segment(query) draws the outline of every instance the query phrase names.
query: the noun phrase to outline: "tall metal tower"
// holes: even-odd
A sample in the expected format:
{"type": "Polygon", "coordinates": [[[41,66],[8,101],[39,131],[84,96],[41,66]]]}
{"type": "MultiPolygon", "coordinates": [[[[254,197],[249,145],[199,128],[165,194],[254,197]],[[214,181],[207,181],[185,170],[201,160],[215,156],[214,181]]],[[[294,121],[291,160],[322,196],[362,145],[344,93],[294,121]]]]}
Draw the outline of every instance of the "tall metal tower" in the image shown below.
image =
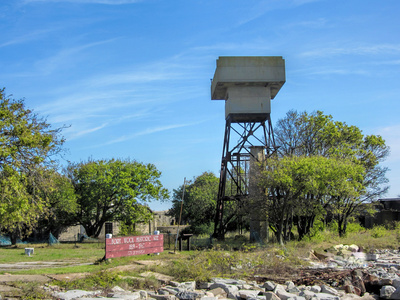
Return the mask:
{"type": "Polygon", "coordinates": [[[218,57],[217,66],[211,86],[211,100],[225,100],[225,117],[226,121],[222,156],[217,204],[215,219],[214,238],[223,239],[230,222],[238,217],[238,211],[231,211],[229,215],[225,215],[226,202],[235,201],[237,208],[246,205],[246,200],[251,192],[250,176],[252,172],[252,161],[259,161],[276,150],[270,116],[271,110],[270,100],[274,98],[285,82],[285,61],[280,57],[274,56],[266,57],[218,57]]]}

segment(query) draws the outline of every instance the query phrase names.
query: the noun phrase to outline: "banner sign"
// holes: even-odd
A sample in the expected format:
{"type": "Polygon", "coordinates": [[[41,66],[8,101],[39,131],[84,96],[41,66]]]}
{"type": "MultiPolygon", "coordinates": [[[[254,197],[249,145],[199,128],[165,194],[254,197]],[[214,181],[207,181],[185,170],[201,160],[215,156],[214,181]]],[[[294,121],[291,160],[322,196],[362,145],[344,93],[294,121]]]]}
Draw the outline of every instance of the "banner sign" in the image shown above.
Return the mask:
{"type": "Polygon", "coordinates": [[[127,256],[139,255],[143,254],[158,253],[163,252],[163,235],[162,234],[158,235],[152,235],[134,236],[115,238],[106,238],[106,244],[105,257],[106,259],[127,256]]]}

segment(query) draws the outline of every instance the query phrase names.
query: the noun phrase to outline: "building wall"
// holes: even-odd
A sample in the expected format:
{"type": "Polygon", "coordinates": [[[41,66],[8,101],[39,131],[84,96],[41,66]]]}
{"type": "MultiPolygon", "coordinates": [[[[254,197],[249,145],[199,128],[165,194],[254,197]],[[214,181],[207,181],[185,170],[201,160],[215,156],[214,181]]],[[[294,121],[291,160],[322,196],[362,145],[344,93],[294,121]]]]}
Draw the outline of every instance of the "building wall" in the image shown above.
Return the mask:
{"type": "Polygon", "coordinates": [[[376,212],[373,216],[367,216],[362,218],[362,222],[363,226],[367,228],[371,228],[375,225],[385,225],[400,221],[400,198],[388,198],[384,199],[380,199],[376,202],[375,206],[376,212]]]}
{"type": "Polygon", "coordinates": [[[167,226],[171,225],[171,223],[174,223],[175,218],[167,215],[168,211],[154,211],[153,214],[153,219],[151,220],[147,223],[140,223],[136,224],[136,230],[141,233],[144,234],[153,234],[155,230],[157,230],[158,227],[167,226]]]}
{"type": "Polygon", "coordinates": [[[62,242],[71,241],[79,241],[80,235],[84,234],[85,232],[84,228],[80,225],[75,225],[77,226],[73,226],[69,227],[59,235],[58,240],[58,241],[62,242]]]}
{"type": "MultiPolygon", "coordinates": [[[[158,227],[171,225],[175,220],[173,217],[167,216],[168,211],[154,211],[153,214],[153,220],[146,223],[137,223],[135,226],[137,231],[141,234],[153,234],[158,227]]],[[[85,229],[80,225],[68,227],[59,237],[58,240],[66,242],[67,241],[79,241],[80,237],[85,234],[85,229]]],[[[113,225],[106,225],[107,223],[103,227],[100,234],[98,238],[100,239],[104,239],[106,233],[105,229],[112,227],[112,236],[118,236],[120,228],[119,222],[107,222],[113,225]]]]}

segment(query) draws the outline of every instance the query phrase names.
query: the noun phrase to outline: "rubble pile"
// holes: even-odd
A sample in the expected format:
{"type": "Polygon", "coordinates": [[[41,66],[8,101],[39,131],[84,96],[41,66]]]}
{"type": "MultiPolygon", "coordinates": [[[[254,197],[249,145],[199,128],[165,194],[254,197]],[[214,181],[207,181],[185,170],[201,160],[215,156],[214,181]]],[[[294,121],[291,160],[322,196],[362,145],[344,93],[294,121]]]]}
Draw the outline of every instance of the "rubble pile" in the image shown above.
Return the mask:
{"type": "Polygon", "coordinates": [[[103,291],[89,292],[76,290],[64,292],[53,290],[52,295],[58,299],[132,299],[139,300],[144,299],[167,300],[220,300],[224,299],[245,300],[338,300],[361,299],[365,300],[382,299],[400,299],[400,254],[398,250],[384,250],[366,254],[355,245],[338,245],[321,253],[314,252],[310,262],[311,268],[301,270],[295,274],[296,278],[282,282],[268,280],[262,281],[260,276],[257,281],[247,282],[242,280],[215,278],[209,282],[186,282],[182,283],[171,281],[166,282],[158,291],[128,291],[116,286],[105,295],[103,291]]]}
{"type": "Polygon", "coordinates": [[[310,261],[312,268],[318,269],[351,270],[350,272],[343,271],[342,278],[331,285],[335,286],[339,286],[347,293],[355,294],[360,296],[367,292],[377,295],[384,299],[400,299],[400,250],[376,250],[370,253],[365,253],[356,245],[338,245],[319,253],[314,251],[313,255],[319,260],[317,261],[310,261]]]}
{"type": "MultiPolygon", "coordinates": [[[[152,291],[126,291],[119,287],[115,287],[106,295],[101,298],[102,292],[100,291],[89,292],[77,290],[73,290],[65,292],[58,292],[53,293],[54,298],[66,300],[73,299],[121,299],[142,300],[146,299],[165,300],[220,300],[224,299],[251,300],[340,300],[354,299],[375,300],[375,296],[365,292],[362,297],[354,294],[349,294],[345,291],[336,289],[324,284],[320,285],[306,286],[296,286],[292,281],[288,281],[284,284],[279,284],[269,281],[266,282],[261,285],[254,282],[249,283],[242,280],[215,278],[210,282],[204,282],[200,283],[192,282],[187,282],[181,283],[175,282],[171,282],[161,288],[156,292],[152,291]]],[[[388,288],[385,288],[390,292],[388,288]]]]}

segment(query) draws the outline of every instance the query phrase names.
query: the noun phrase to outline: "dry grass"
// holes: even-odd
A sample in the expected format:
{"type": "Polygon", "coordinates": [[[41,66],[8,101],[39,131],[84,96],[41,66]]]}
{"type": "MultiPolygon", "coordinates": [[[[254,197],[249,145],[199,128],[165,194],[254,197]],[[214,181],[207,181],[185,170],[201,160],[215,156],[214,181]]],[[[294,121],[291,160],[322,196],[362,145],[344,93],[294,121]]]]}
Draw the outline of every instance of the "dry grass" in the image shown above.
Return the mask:
{"type": "MultiPolygon", "coordinates": [[[[209,237],[197,237],[197,241],[204,243],[197,246],[200,250],[177,252],[173,255],[167,251],[158,255],[114,259],[110,262],[93,265],[49,270],[41,270],[48,274],[57,274],[69,272],[88,272],[92,274],[83,279],[55,283],[66,288],[78,288],[87,289],[100,288],[107,289],[115,285],[123,286],[129,289],[135,289],[139,288],[152,289],[158,286],[157,279],[140,279],[140,272],[148,270],[172,276],[177,281],[189,281],[193,280],[206,281],[214,277],[223,277],[255,280],[257,278],[283,279],[296,275],[296,269],[307,266],[308,262],[302,258],[308,258],[311,250],[322,251],[338,244],[355,244],[363,248],[367,252],[376,249],[397,249],[400,239],[400,227],[396,224],[389,228],[379,227],[369,230],[364,229],[350,230],[345,238],[339,238],[336,232],[328,231],[319,232],[306,241],[292,241],[282,246],[275,243],[249,244],[245,236],[230,236],[223,242],[214,241],[212,246],[209,242],[209,237]],[[163,264],[144,265],[137,269],[115,267],[133,264],[136,260],[148,260],[163,261],[163,264]]],[[[81,248],[59,245],[60,246],[38,248],[37,254],[29,259],[59,260],[61,255],[67,259],[85,260],[94,262],[104,254],[101,244],[97,246],[92,245],[86,246],[82,245],[81,248]]],[[[23,248],[12,249],[0,248],[0,255],[3,261],[16,261],[21,258],[26,259],[22,254],[23,248]]],[[[34,291],[36,286],[29,286],[28,291],[34,291]]],[[[29,270],[24,273],[36,272],[29,270]]]]}

